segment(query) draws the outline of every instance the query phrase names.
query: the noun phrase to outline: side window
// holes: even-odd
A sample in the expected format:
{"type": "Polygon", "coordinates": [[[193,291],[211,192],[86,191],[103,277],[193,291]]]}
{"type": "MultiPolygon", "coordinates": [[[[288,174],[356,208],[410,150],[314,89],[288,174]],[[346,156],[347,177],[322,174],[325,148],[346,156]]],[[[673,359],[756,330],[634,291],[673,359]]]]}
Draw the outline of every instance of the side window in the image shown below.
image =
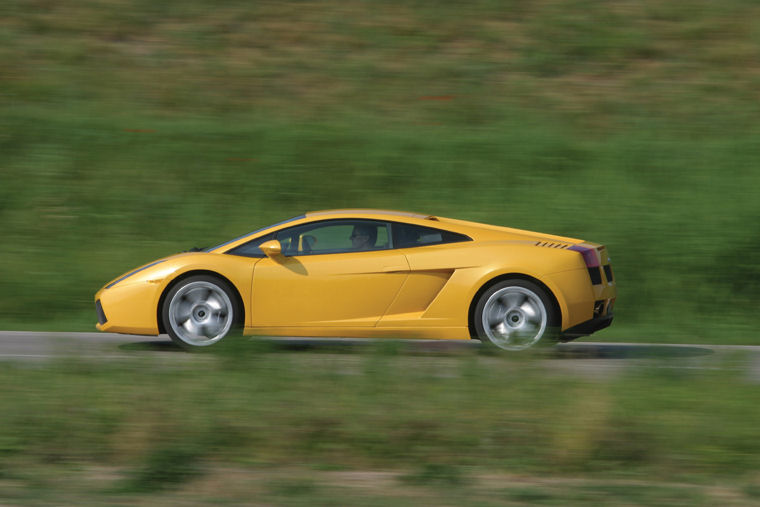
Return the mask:
{"type": "Polygon", "coordinates": [[[265,257],[265,254],[260,250],[259,246],[265,242],[275,238],[275,233],[271,233],[243,244],[225,253],[229,254],[248,257],[265,257]]]}
{"type": "Polygon", "coordinates": [[[282,245],[283,254],[289,256],[355,252],[362,251],[380,250],[392,248],[392,244],[388,223],[370,220],[330,220],[322,222],[307,224],[280,231],[275,235],[282,245]]]}
{"type": "Polygon", "coordinates": [[[408,224],[393,223],[393,242],[396,248],[405,248],[459,242],[470,241],[472,239],[465,235],[438,229],[408,224]]]}

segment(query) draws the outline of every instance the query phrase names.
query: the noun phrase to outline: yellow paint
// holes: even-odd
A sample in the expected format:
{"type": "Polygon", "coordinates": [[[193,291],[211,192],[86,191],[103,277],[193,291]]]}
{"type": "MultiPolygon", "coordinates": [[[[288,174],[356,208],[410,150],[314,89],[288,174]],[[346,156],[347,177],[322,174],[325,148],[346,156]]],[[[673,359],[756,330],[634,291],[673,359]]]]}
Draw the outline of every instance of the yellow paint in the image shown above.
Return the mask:
{"type": "Polygon", "coordinates": [[[281,256],[263,259],[255,266],[253,283],[252,320],[254,326],[310,326],[366,327],[374,326],[394,299],[408,274],[408,265],[403,255],[397,250],[385,250],[290,257],[281,256]]]}

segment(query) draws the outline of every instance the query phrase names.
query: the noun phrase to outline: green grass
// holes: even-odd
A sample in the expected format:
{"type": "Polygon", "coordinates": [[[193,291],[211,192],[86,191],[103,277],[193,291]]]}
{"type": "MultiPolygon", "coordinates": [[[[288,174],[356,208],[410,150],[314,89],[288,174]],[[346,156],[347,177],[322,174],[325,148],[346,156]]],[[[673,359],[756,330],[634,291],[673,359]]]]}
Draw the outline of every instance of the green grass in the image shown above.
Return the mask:
{"type": "Polygon", "coordinates": [[[0,328],[82,330],[93,326],[92,295],[106,280],[151,259],[195,246],[212,244],[306,210],[358,206],[413,210],[584,238],[609,245],[619,285],[616,323],[598,339],[685,342],[756,343],[755,288],[760,277],[756,220],[760,209],[754,190],[760,182],[756,89],[760,82],[750,63],[758,59],[760,36],[755,24],[760,8],[751,2],[698,3],[559,1],[426,4],[388,1],[370,6],[356,2],[250,4],[230,1],[211,10],[202,2],[63,1],[40,8],[26,2],[6,1],[0,21],[0,259],[0,328]]]}
{"type": "Polygon", "coordinates": [[[171,361],[137,359],[110,363],[58,362],[37,366],[0,364],[0,413],[0,498],[11,503],[48,500],[123,503],[142,498],[203,498],[238,502],[253,497],[284,505],[319,498],[348,499],[358,495],[382,505],[424,497],[438,498],[446,504],[560,503],[563,497],[577,505],[596,497],[611,503],[659,504],[683,497],[707,505],[715,501],[716,483],[739,500],[755,498],[760,457],[754,422],[760,417],[755,387],[728,363],[715,370],[670,369],[654,362],[602,381],[558,373],[539,356],[514,359],[466,353],[451,355],[411,355],[382,349],[343,354],[277,352],[264,347],[243,347],[171,361]]]}

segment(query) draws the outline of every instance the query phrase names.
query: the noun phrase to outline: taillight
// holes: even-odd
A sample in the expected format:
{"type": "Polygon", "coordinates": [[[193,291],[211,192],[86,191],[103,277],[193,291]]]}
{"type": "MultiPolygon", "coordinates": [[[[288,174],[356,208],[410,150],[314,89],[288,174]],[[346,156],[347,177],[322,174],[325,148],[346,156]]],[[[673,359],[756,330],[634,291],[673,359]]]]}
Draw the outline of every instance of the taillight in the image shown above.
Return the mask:
{"type": "Polygon", "coordinates": [[[588,269],[589,275],[593,285],[597,285],[602,283],[601,273],[599,267],[589,267],[588,269]]]}
{"type": "Polygon", "coordinates": [[[602,283],[602,277],[600,267],[600,258],[597,248],[574,245],[567,249],[569,250],[573,250],[581,253],[588,270],[591,281],[594,286],[602,283]]]}
{"type": "Polygon", "coordinates": [[[599,267],[600,263],[599,258],[597,253],[597,249],[590,247],[586,247],[578,245],[574,245],[570,247],[569,246],[568,250],[578,251],[583,257],[587,267],[599,267]]]}
{"type": "Polygon", "coordinates": [[[610,264],[607,264],[603,266],[604,271],[608,282],[612,282],[613,280],[613,274],[612,269],[610,264]]]}

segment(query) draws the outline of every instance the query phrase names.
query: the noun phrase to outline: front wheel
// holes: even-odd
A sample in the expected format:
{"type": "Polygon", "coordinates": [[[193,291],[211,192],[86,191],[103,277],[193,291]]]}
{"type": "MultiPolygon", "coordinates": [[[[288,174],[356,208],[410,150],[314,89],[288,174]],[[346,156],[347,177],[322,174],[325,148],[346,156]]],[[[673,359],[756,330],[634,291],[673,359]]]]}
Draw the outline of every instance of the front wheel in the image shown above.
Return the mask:
{"type": "Polygon", "coordinates": [[[559,315],[545,291],[534,283],[520,278],[498,282],[483,293],[476,306],[474,323],[478,338],[483,342],[504,350],[515,351],[523,350],[538,344],[541,340],[545,342],[557,336],[559,324],[559,315]]]}
{"type": "Polygon", "coordinates": [[[204,275],[187,277],[175,284],[166,295],[162,310],[162,317],[165,329],[173,341],[184,348],[190,349],[212,345],[227,336],[239,320],[239,311],[232,290],[227,283],[215,277],[204,275]]]}

